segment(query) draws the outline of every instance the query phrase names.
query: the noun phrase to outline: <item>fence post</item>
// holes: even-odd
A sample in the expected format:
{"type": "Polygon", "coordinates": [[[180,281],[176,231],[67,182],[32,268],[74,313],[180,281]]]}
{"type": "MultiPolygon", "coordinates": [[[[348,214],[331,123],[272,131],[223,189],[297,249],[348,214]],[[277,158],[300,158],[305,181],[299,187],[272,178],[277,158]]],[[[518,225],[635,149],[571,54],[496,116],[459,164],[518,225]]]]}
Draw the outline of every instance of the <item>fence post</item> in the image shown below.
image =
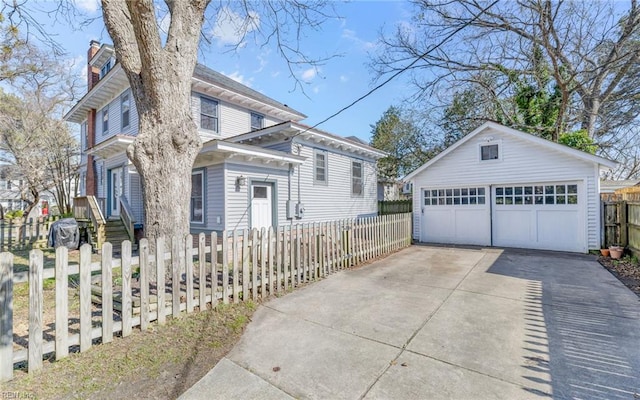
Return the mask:
{"type": "Polygon", "coordinates": [[[186,289],[186,313],[192,313],[194,309],[194,304],[193,263],[193,236],[189,234],[185,240],[185,267],[186,289]]]}
{"type": "Polygon", "coordinates": [[[283,232],[283,228],[279,225],[276,230],[275,250],[276,254],[276,288],[275,286],[276,293],[281,293],[281,287],[283,284],[283,259],[282,246],[280,240],[283,232]]]}
{"type": "Polygon", "coordinates": [[[260,296],[262,300],[266,298],[265,290],[266,292],[266,259],[268,254],[267,247],[267,230],[263,227],[260,232],[260,296]]]}
{"type": "Polygon", "coordinates": [[[274,238],[274,231],[271,225],[268,232],[268,264],[269,262],[268,268],[269,268],[268,288],[269,296],[274,295],[274,271],[275,273],[274,264],[275,256],[274,251],[275,247],[273,242],[274,238]]]}
{"type": "Polygon", "coordinates": [[[91,335],[92,325],[91,310],[92,306],[91,301],[91,253],[92,249],[89,244],[83,244],[80,249],[79,275],[80,327],[80,351],[83,352],[89,350],[92,345],[92,339],[91,335]]]}
{"type": "MultiPolygon", "coordinates": [[[[232,245],[233,259],[233,304],[239,303],[240,299],[239,298],[240,285],[239,278],[239,266],[238,243],[238,233],[236,228],[233,233],[233,241],[232,245]]],[[[245,295],[243,292],[243,300],[245,295]]]]}
{"type": "Polygon", "coordinates": [[[55,340],[56,360],[62,359],[68,356],[69,351],[68,336],[68,248],[61,246],[56,249],[55,270],[55,282],[56,286],[55,295],[56,300],[55,305],[56,316],[55,329],[55,340]]]}
{"type": "Polygon", "coordinates": [[[13,297],[13,254],[6,252],[0,253],[0,382],[8,381],[13,379],[13,297]]]}
{"type": "Polygon", "coordinates": [[[113,304],[112,273],[112,247],[109,242],[109,245],[103,247],[101,262],[102,294],[102,343],[110,343],[113,339],[113,304]]]}
{"type": "MultiPolygon", "coordinates": [[[[158,237],[156,241],[155,251],[156,283],[157,311],[157,321],[159,325],[164,325],[166,322],[166,306],[165,273],[166,275],[165,266],[165,241],[164,237],[158,237]]],[[[124,249],[123,251],[123,258],[124,256],[124,249]]],[[[124,264],[124,257],[123,262],[124,264]]]]}
{"type": "MultiPolygon", "coordinates": [[[[257,300],[258,284],[257,278],[258,272],[258,241],[259,233],[257,229],[253,228],[251,232],[251,255],[252,253],[251,262],[251,277],[252,281],[251,290],[251,297],[253,300],[257,300]]],[[[243,297],[243,301],[249,299],[248,292],[246,298],[243,297]]]]}
{"type": "Polygon", "coordinates": [[[180,268],[180,253],[181,245],[180,240],[177,236],[173,236],[172,239],[171,264],[172,270],[172,316],[175,318],[179,317],[180,313],[180,277],[181,273],[180,268]]]}
{"type": "MultiPolygon", "coordinates": [[[[132,331],[132,315],[131,280],[131,242],[127,240],[122,242],[121,253],[121,275],[122,279],[121,300],[121,304],[122,308],[121,312],[122,324],[122,336],[126,337],[130,335],[132,331]]],[[[161,249],[161,247],[156,247],[156,249],[161,249]]],[[[164,271],[162,275],[164,276],[164,271]]]]}
{"type": "Polygon", "coordinates": [[[29,254],[29,325],[28,358],[28,372],[30,374],[42,369],[43,363],[43,329],[42,325],[43,319],[43,254],[41,250],[32,250],[29,254]]]}
{"type": "Polygon", "coordinates": [[[222,298],[223,304],[229,304],[229,280],[228,269],[229,265],[228,254],[228,245],[229,239],[227,231],[223,229],[222,234],[222,298]]]}
{"type": "MultiPolygon", "coordinates": [[[[243,300],[247,300],[249,297],[249,282],[250,278],[249,265],[250,254],[249,247],[249,236],[248,229],[243,229],[242,258],[242,286],[243,300]]],[[[254,241],[252,236],[252,247],[254,241]]]]}
{"type": "Polygon", "coordinates": [[[218,289],[218,251],[217,243],[218,239],[215,231],[211,233],[211,291],[212,295],[211,302],[211,306],[212,310],[217,305],[218,301],[217,297],[218,289]]]}
{"type": "MultiPolygon", "coordinates": [[[[206,255],[205,251],[206,241],[206,237],[204,233],[200,233],[198,236],[198,256],[199,278],[199,297],[198,306],[200,311],[206,310],[206,290],[207,286],[206,277],[207,273],[206,262],[206,255]]],[[[218,243],[211,243],[212,255],[214,248],[218,243]]],[[[214,303],[214,299],[212,295],[212,307],[214,303]]],[[[212,256],[212,263],[215,262],[212,256]]],[[[212,284],[213,282],[213,274],[212,276],[212,284]]]]}

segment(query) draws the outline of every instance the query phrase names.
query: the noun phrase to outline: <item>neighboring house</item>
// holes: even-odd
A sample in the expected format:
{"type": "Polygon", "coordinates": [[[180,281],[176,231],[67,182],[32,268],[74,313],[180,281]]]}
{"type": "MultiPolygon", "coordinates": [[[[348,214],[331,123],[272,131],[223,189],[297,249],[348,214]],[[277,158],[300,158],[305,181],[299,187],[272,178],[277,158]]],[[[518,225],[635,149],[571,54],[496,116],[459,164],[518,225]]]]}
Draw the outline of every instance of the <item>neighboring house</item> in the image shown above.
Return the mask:
{"type": "Polygon", "coordinates": [[[488,246],[514,247],[581,252],[599,248],[601,231],[599,188],[600,171],[616,167],[615,162],[488,121],[409,175],[404,179],[413,183],[414,239],[423,242],[468,244],[488,246]]]}
{"type": "MultiPolygon", "coordinates": [[[[2,206],[4,214],[9,211],[22,210],[26,209],[28,204],[22,198],[22,191],[25,190],[22,179],[10,179],[5,169],[0,167],[0,205],[2,206]]],[[[55,204],[55,200],[53,196],[48,193],[44,192],[40,194],[40,204],[33,209],[30,216],[33,218],[41,216],[43,207],[48,210],[50,206],[55,204]]]]}
{"type": "MultiPolygon", "coordinates": [[[[192,112],[204,144],[192,171],[191,232],[270,226],[376,215],[376,161],[386,154],[360,141],[341,137],[301,124],[305,115],[202,65],[196,65],[192,82],[192,112]]],[[[140,177],[125,153],[137,133],[137,112],[125,73],[115,61],[113,46],[92,42],[88,55],[88,92],[65,116],[65,120],[81,124],[83,154],[82,158],[80,193],[100,198],[107,218],[117,218],[126,199],[138,225],[143,222],[143,203],[140,177]]]]}
{"type": "Polygon", "coordinates": [[[377,195],[378,201],[391,201],[404,200],[409,198],[403,191],[403,184],[395,180],[390,180],[382,178],[378,180],[377,187],[377,195]]]}
{"type": "Polygon", "coordinates": [[[637,179],[633,180],[600,180],[600,193],[613,193],[620,189],[623,189],[640,185],[640,180],[637,179]]]}

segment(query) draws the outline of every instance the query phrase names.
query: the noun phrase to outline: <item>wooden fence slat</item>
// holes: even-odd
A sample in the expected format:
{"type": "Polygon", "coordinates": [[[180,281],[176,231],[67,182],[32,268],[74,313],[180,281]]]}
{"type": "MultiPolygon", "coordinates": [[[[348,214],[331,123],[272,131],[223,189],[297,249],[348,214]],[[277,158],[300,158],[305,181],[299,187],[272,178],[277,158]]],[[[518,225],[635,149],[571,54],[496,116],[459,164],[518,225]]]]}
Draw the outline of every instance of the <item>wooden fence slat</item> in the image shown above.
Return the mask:
{"type": "MultiPolygon", "coordinates": [[[[164,325],[166,322],[166,286],[165,255],[165,250],[166,250],[164,237],[156,237],[155,256],[156,278],[157,317],[157,321],[159,325],[164,325]]],[[[130,250],[130,243],[129,248],[130,250]]]]}
{"type": "Polygon", "coordinates": [[[43,252],[40,250],[31,250],[29,254],[29,323],[28,360],[28,372],[31,374],[42,369],[43,365],[43,304],[43,252]]]}
{"type": "Polygon", "coordinates": [[[102,280],[101,294],[102,322],[101,320],[102,330],[102,343],[108,343],[113,341],[113,311],[112,260],[112,248],[110,243],[103,245],[102,252],[101,276],[102,280]]]}
{"type": "Polygon", "coordinates": [[[302,224],[296,224],[296,247],[295,256],[296,260],[295,264],[296,272],[296,281],[299,286],[301,283],[302,275],[301,250],[302,228],[302,224]]]}
{"type": "Polygon", "coordinates": [[[274,295],[275,268],[275,250],[276,246],[274,244],[274,231],[273,227],[269,227],[268,234],[268,270],[268,291],[270,296],[274,295]]]}
{"type": "Polygon", "coordinates": [[[295,262],[296,264],[295,255],[295,225],[291,225],[289,231],[289,250],[288,257],[289,273],[291,289],[296,287],[296,276],[295,278],[296,273],[295,262]]]}
{"type": "Polygon", "coordinates": [[[232,273],[233,283],[233,302],[238,304],[240,300],[239,295],[240,288],[239,283],[240,285],[239,278],[239,260],[238,249],[239,245],[238,240],[238,234],[237,230],[234,230],[233,235],[232,249],[233,253],[233,269],[232,273]]]}
{"type": "Polygon", "coordinates": [[[92,308],[91,295],[91,255],[92,249],[90,244],[83,244],[80,249],[79,272],[79,284],[80,318],[80,352],[84,352],[90,349],[92,345],[91,328],[92,330],[92,319],[91,312],[92,308]]]}
{"type": "Polygon", "coordinates": [[[277,293],[281,293],[281,288],[283,285],[283,254],[282,243],[284,243],[284,239],[280,240],[283,236],[283,229],[280,225],[276,230],[276,240],[275,244],[276,250],[276,284],[275,288],[277,293]]]}
{"type": "MultiPolygon", "coordinates": [[[[242,286],[243,300],[247,300],[249,297],[250,269],[249,271],[250,255],[249,238],[250,238],[248,229],[243,229],[242,250],[242,286]]],[[[251,239],[253,242],[253,238],[251,235],[251,239]]]]}
{"type": "MultiPolygon", "coordinates": [[[[206,310],[207,279],[207,268],[205,248],[206,244],[206,237],[204,233],[200,233],[198,236],[198,256],[199,278],[198,288],[199,290],[199,297],[198,306],[201,311],[206,310]]],[[[211,245],[212,251],[213,255],[213,249],[218,245],[212,242],[211,245]]],[[[212,295],[212,303],[214,297],[212,295]]],[[[212,276],[212,283],[213,281],[213,274],[212,276]]]]}
{"type": "Polygon", "coordinates": [[[267,233],[266,229],[262,226],[260,233],[260,296],[262,299],[266,298],[266,292],[265,294],[267,280],[266,275],[266,260],[268,252],[267,251],[267,233]]]}
{"type": "Polygon", "coordinates": [[[55,298],[55,310],[56,314],[55,321],[55,340],[56,360],[62,359],[68,356],[69,352],[68,339],[68,284],[68,248],[61,246],[56,249],[55,270],[55,281],[56,285],[55,298]]]}
{"type": "Polygon", "coordinates": [[[307,231],[306,224],[301,224],[302,228],[301,229],[301,237],[300,235],[301,247],[300,253],[299,255],[301,260],[300,264],[302,269],[301,273],[303,282],[309,282],[311,279],[311,272],[307,262],[308,258],[308,248],[307,231]]]}
{"type": "Polygon", "coordinates": [[[139,243],[139,271],[140,293],[140,327],[141,331],[145,331],[148,327],[150,322],[150,310],[149,303],[150,305],[149,292],[149,275],[150,270],[149,247],[147,239],[141,239],[139,243]]]}
{"type": "Polygon", "coordinates": [[[211,309],[215,308],[218,302],[217,298],[218,294],[218,243],[217,233],[215,231],[211,233],[211,272],[211,309]]]}
{"type": "Polygon", "coordinates": [[[305,262],[309,280],[315,280],[316,278],[314,271],[312,260],[313,260],[312,253],[312,236],[310,224],[306,223],[304,228],[305,232],[305,262]]]}
{"type": "Polygon", "coordinates": [[[173,318],[179,317],[180,313],[180,290],[181,270],[180,266],[181,252],[181,241],[179,237],[174,236],[172,239],[171,262],[172,272],[172,314],[173,318]]]}
{"type": "Polygon", "coordinates": [[[5,252],[0,253],[0,382],[4,382],[13,379],[13,254],[5,252]]]}
{"type": "Polygon", "coordinates": [[[251,297],[253,300],[257,300],[258,282],[257,278],[258,272],[258,230],[254,228],[251,232],[251,284],[251,297]]]}
{"type": "Polygon", "coordinates": [[[189,234],[186,236],[185,243],[185,266],[186,288],[186,309],[187,313],[192,313],[194,309],[194,288],[193,259],[193,236],[189,234]]]}
{"type": "MultiPolygon", "coordinates": [[[[122,336],[125,337],[129,336],[132,332],[132,304],[131,277],[132,273],[131,260],[131,243],[129,240],[125,240],[121,246],[121,271],[122,283],[121,287],[122,307],[121,315],[122,325],[122,336]]],[[[161,274],[158,274],[158,279],[161,275],[164,280],[164,269],[161,274]]],[[[163,241],[158,241],[162,246],[164,246],[163,241]]],[[[156,249],[162,249],[165,247],[156,247],[156,249]]]]}
{"type": "Polygon", "coordinates": [[[222,296],[223,304],[229,304],[229,257],[229,239],[227,231],[223,229],[222,236],[222,296]]]}
{"type": "Polygon", "coordinates": [[[282,252],[283,262],[282,261],[283,267],[283,287],[285,291],[289,288],[290,267],[289,266],[290,257],[289,248],[288,241],[289,243],[289,235],[291,227],[290,225],[284,227],[283,232],[283,248],[282,252]]]}

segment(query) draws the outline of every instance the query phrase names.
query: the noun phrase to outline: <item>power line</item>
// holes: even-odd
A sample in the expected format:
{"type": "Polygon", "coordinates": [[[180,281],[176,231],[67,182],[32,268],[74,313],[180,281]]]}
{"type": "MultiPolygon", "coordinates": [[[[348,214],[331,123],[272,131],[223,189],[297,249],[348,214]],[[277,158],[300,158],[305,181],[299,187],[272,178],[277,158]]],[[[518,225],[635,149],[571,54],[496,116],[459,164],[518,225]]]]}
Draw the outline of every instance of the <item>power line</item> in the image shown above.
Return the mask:
{"type": "Polygon", "coordinates": [[[461,26],[457,28],[449,34],[433,47],[428,50],[419,56],[409,64],[398,71],[381,83],[349,104],[323,120],[292,136],[292,138],[308,131],[332,119],[352,107],[372,94],[387,84],[401,74],[411,68],[422,59],[440,47],[459,32],[467,27],[488,10],[501,0],[496,0],[492,3],[483,9],[470,20],[466,22],[461,26]]]}

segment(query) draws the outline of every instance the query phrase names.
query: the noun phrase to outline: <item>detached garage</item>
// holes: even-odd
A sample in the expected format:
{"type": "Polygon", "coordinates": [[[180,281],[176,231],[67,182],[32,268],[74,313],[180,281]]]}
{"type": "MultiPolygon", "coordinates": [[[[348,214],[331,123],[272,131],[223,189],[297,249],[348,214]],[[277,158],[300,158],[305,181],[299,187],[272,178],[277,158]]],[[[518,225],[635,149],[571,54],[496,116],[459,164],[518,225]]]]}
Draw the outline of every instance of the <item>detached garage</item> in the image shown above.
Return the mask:
{"type": "Polygon", "coordinates": [[[405,181],[413,183],[414,239],[422,242],[510,247],[580,252],[600,248],[600,215],[599,182],[600,171],[616,167],[615,162],[488,121],[406,177],[405,181]]]}

